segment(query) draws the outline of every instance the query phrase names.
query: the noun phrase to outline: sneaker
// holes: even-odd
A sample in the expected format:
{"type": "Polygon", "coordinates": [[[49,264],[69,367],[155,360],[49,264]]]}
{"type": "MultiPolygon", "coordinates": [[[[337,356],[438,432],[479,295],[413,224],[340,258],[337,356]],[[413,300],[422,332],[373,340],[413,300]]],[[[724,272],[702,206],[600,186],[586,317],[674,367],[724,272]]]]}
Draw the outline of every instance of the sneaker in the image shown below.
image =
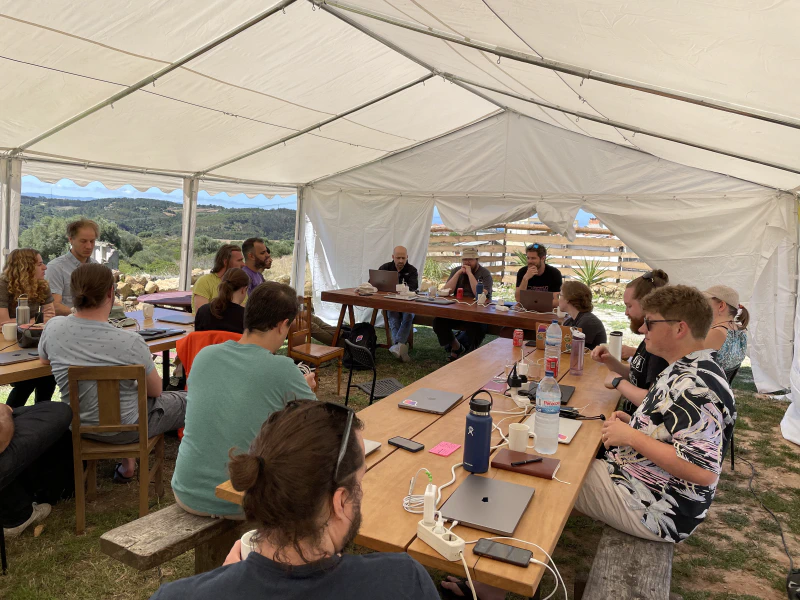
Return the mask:
{"type": "Polygon", "coordinates": [[[32,505],[33,509],[30,517],[22,524],[16,527],[3,529],[4,536],[7,538],[15,538],[22,534],[27,527],[33,524],[44,520],[51,513],[51,505],[44,503],[38,504],[34,502],[32,505]]]}
{"type": "Polygon", "coordinates": [[[389,348],[389,352],[397,359],[401,359],[401,353],[399,349],[400,344],[394,344],[389,348]]]}
{"type": "Polygon", "coordinates": [[[400,358],[402,362],[407,363],[411,361],[411,358],[408,353],[408,344],[403,343],[397,345],[398,347],[400,358]]]}

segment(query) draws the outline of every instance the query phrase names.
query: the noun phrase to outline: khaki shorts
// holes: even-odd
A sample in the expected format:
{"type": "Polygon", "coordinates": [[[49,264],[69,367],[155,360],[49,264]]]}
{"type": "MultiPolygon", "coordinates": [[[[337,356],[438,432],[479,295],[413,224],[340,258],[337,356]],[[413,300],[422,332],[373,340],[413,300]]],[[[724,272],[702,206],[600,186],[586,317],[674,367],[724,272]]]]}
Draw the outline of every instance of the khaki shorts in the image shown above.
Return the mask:
{"type": "Polygon", "coordinates": [[[603,522],[616,529],[633,536],[652,541],[672,543],[649,530],[641,521],[643,511],[634,511],[629,508],[618,486],[613,483],[609,474],[606,461],[595,458],[592,463],[583,484],[575,504],[575,510],[595,520],[603,522]]]}
{"type": "Polygon", "coordinates": [[[174,494],[176,504],[186,512],[194,515],[215,518],[220,518],[229,520],[240,521],[246,520],[244,513],[239,513],[227,515],[217,515],[195,511],[187,506],[178,498],[177,494],[174,494]]]}

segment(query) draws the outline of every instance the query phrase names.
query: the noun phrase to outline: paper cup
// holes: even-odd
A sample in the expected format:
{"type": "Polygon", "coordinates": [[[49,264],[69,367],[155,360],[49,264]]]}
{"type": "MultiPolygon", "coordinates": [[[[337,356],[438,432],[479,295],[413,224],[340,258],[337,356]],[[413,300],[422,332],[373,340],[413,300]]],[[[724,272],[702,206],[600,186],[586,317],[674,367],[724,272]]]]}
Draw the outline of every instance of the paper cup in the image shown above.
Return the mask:
{"type": "Polygon", "coordinates": [[[2,333],[5,340],[10,342],[17,340],[17,327],[16,323],[5,323],[2,327],[2,333]]]}

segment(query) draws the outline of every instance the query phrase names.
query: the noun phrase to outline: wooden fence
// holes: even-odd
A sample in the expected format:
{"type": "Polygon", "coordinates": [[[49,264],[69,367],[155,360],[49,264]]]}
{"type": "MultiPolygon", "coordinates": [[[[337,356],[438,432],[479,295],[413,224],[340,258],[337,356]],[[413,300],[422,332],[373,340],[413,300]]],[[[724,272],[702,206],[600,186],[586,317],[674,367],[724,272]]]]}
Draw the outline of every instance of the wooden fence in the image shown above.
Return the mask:
{"type": "Polygon", "coordinates": [[[558,268],[565,277],[574,276],[585,261],[597,261],[606,282],[626,283],[651,268],[635,254],[627,250],[623,242],[606,229],[576,227],[577,239],[573,242],[553,232],[545,225],[508,223],[490,229],[464,234],[455,233],[441,226],[432,226],[427,258],[448,265],[461,262],[460,253],[467,247],[473,247],[478,251],[482,265],[486,266],[496,280],[512,284],[516,282],[516,272],[522,267],[515,253],[525,251],[525,246],[537,242],[547,247],[548,263],[558,268]]]}

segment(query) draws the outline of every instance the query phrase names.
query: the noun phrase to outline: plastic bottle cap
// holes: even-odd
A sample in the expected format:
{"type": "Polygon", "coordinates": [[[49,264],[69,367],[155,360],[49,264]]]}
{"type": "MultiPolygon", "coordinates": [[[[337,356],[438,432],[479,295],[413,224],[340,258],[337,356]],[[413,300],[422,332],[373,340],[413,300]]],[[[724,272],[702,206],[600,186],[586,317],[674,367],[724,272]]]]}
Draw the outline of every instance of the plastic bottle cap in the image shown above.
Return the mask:
{"type": "Polygon", "coordinates": [[[548,377],[554,377],[554,371],[550,370],[546,370],[545,372],[545,376],[548,377]]]}
{"type": "Polygon", "coordinates": [[[557,319],[553,319],[551,323],[551,324],[553,323],[557,324],[558,323],[557,319]]]}
{"type": "Polygon", "coordinates": [[[575,331],[572,334],[573,338],[576,339],[585,339],[585,335],[583,332],[575,331]]]}
{"type": "Polygon", "coordinates": [[[479,398],[475,398],[470,400],[469,408],[472,412],[489,414],[491,409],[491,402],[487,400],[479,398]]]}

